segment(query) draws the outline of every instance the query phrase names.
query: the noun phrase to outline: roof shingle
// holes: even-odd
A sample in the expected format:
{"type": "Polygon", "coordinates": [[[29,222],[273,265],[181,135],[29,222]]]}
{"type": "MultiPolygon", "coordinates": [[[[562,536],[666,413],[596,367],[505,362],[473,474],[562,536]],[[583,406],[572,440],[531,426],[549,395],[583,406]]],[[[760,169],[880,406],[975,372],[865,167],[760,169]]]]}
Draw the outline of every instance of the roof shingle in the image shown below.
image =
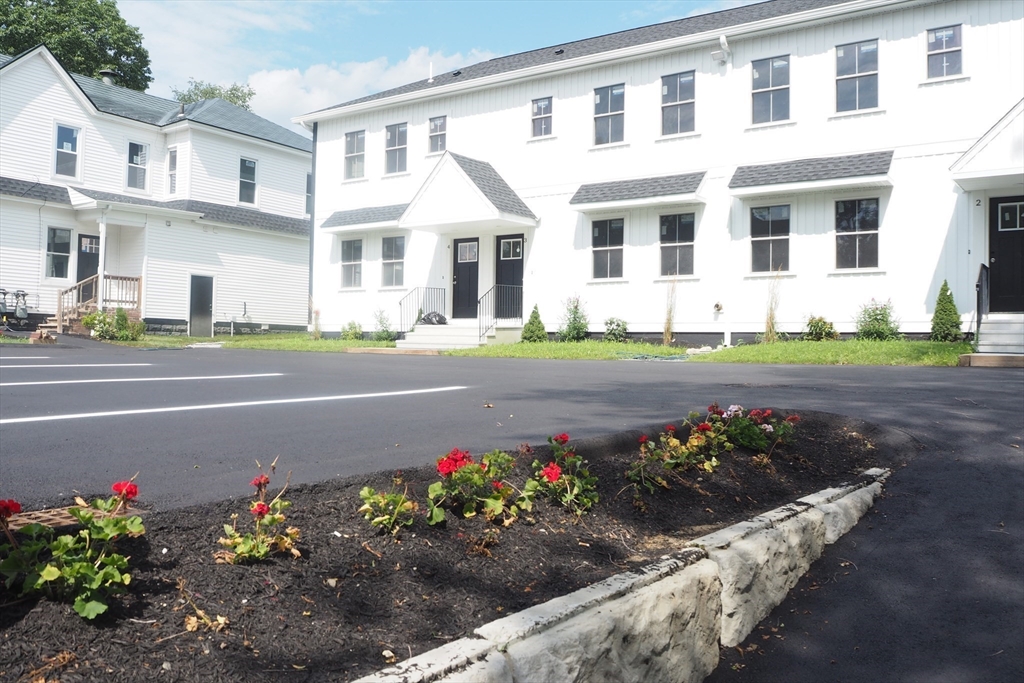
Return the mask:
{"type": "Polygon", "coordinates": [[[489,163],[449,152],[450,156],[463,170],[470,179],[481,191],[488,200],[501,212],[536,219],[535,215],[523,201],[489,163]]]}
{"type": "Polygon", "coordinates": [[[582,185],[570,200],[569,204],[586,204],[656,197],[662,196],[690,194],[696,192],[706,172],[695,172],[686,174],[608,182],[582,185]]]}
{"type": "Polygon", "coordinates": [[[19,180],[6,177],[0,177],[0,194],[46,201],[71,205],[69,194],[65,187],[51,185],[30,181],[19,180]]]}
{"type": "Polygon", "coordinates": [[[325,220],[321,227],[326,228],[397,221],[406,210],[408,204],[393,205],[362,208],[335,212],[325,220]]]}
{"type": "Polygon", "coordinates": [[[761,165],[739,166],[729,182],[729,188],[736,188],[837,179],[852,177],[883,175],[888,173],[893,155],[892,150],[886,151],[844,156],[816,158],[761,165]]]}

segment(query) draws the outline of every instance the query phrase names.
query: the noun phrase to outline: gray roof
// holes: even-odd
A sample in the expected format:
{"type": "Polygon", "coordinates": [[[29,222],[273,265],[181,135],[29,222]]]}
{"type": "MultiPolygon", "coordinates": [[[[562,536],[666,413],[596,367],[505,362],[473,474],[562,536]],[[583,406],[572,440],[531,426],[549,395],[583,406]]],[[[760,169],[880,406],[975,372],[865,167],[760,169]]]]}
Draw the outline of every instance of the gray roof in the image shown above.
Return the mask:
{"type": "Polygon", "coordinates": [[[397,221],[407,209],[408,204],[393,205],[362,208],[335,212],[320,226],[326,228],[397,221]]]}
{"type": "Polygon", "coordinates": [[[0,177],[0,194],[58,203],[70,205],[70,199],[68,190],[64,187],[4,177],[0,177]]]}
{"type": "Polygon", "coordinates": [[[449,152],[453,160],[457,163],[491,203],[500,211],[511,214],[530,218],[535,220],[536,216],[523,201],[489,163],[469,158],[464,156],[449,152]]]}
{"type": "Polygon", "coordinates": [[[729,188],[735,188],[836,179],[853,177],[883,175],[888,173],[893,155],[893,151],[887,151],[845,156],[815,158],[761,165],[742,166],[738,167],[729,183],[729,188]]]}
{"type": "Polygon", "coordinates": [[[686,174],[617,181],[582,185],[570,200],[569,204],[587,204],[664,196],[688,194],[696,192],[706,172],[695,172],[686,174]]]}
{"type": "Polygon", "coordinates": [[[426,79],[333,106],[313,113],[317,113],[408,93],[438,88],[452,84],[577,58],[712,31],[716,31],[745,24],[815,9],[848,3],[853,0],[774,0],[619,32],[497,58],[434,76],[431,83],[426,79]]]}
{"type": "Polygon", "coordinates": [[[200,213],[203,219],[243,227],[257,228],[270,231],[303,236],[308,236],[310,223],[309,219],[288,217],[235,206],[230,206],[192,200],[159,201],[133,196],[99,191],[83,188],[75,188],[75,191],[98,201],[105,201],[138,206],[147,206],[172,210],[200,213]]]}
{"type": "MultiPolygon", "coordinates": [[[[179,102],[114,85],[108,85],[101,80],[77,74],[70,74],[91,102],[102,112],[161,127],[183,120],[193,121],[217,128],[307,152],[312,151],[312,141],[298,133],[271,122],[219,98],[204,100],[185,106],[184,115],[179,117],[180,106],[179,102]]],[[[12,62],[31,52],[30,50],[14,58],[0,54],[0,68],[4,68],[12,62]]]]}

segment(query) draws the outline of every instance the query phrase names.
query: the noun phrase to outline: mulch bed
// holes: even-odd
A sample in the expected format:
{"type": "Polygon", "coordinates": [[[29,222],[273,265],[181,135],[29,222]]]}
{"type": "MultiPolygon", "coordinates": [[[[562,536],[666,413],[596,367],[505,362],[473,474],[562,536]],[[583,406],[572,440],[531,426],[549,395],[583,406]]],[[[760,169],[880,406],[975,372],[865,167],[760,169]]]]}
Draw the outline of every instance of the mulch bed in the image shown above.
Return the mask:
{"type": "MultiPolygon", "coordinates": [[[[395,472],[293,487],[285,497],[293,502],[287,522],[301,528],[301,560],[282,555],[248,566],[214,564],[216,541],[233,512],[247,517],[248,501],[239,499],[144,515],[146,534],[121,545],[133,568],[129,594],[113,601],[110,611],[92,623],[79,618],[68,605],[41,600],[19,601],[0,584],[0,681],[139,681],[151,676],[162,681],[342,681],[356,678],[469,634],[482,624],[644,564],[701,535],[851,478],[870,466],[897,467],[913,454],[874,425],[824,413],[803,413],[793,443],[773,452],[770,469],[753,464],[752,453],[739,450],[725,457],[714,475],[690,470],[669,490],[645,496],[646,512],[637,510],[623,475],[632,453],[582,453],[599,479],[600,503],[578,523],[544,499],[508,529],[490,525],[481,517],[465,520],[449,513],[446,525],[430,528],[421,516],[395,539],[377,534],[357,512],[361,486],[390,490],[395,472]],[[184,629],[185,616],[196,614],[178,589],[180,578],[197,607],[230,622],[222,631],[184,629]]],[[[427,486],[438,478],[433,466],[401,472],[401,483],[423,505],[427,486]]],[[[284,456],[270,492],[283,482],[284,456]]],[[[521,461],[516,469],[525,478],[530,463],[521,461]]],[[[145,498],[145,473],[138,479],[145,498]]],[[[537,448],[542,462],[548,452],[537,448]]]]}

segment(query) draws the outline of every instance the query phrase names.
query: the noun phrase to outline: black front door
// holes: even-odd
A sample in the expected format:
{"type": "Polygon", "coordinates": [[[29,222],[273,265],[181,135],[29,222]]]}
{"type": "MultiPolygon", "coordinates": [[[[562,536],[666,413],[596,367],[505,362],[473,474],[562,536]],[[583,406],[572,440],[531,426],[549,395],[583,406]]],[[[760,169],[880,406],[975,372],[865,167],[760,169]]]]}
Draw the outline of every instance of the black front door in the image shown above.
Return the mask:
{"type": "Polygon", "coordinates": [[[1024,196],[990,198],[989,246],[990,290],[990,312],[1024,312],[1024,196]]]}
{"type": "Polygon", "coordinates": [[[519,234],[500,236],[496,237],[496,286],[495,317],[501,319],[522,319],[522,312],[523,258],[524,236],[519,234]]]}
{"type": "Polygon", "coordinates": [[[213,277],[192,275],[190,283],[190,308],[189,331],[190,336],[203,337],[213,337],[213,318],[212,314],[213,300],[213,277]]]}
{"type": "MultiPolygon", "coordinates": [[[[77,271],[78,283],[98,274],[99,254],[99,237],[90,235],[79,235],[79,244],[77,262],[77,271]]],[[[82,287],[82,303],[95,299],[96,289],[94,282],[82,287]]]]}
{"type": "Polygon", "coordinates": [[[453,279],[453,303],[452,318],[477,318],[478,288],[478,238],[454,240],[453,279]]]}

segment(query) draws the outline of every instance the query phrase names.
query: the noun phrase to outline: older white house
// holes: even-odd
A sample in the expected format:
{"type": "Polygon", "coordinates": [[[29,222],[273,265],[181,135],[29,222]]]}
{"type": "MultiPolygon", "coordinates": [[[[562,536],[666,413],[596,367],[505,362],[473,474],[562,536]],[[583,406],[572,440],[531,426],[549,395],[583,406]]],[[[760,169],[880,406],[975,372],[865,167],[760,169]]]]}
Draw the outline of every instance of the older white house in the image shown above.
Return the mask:
{"type": "MultiPolygon", "coordinates": [[[[444,343],[480,343],[504,328],[515,330],[536,303],[550,332],[556,330],[567,298],[579,295],[596,333],[610,316],[626,319],[631,333],[661,333],[670,308],[678,341],[729,342],[763,331],[770,291],[778,296],[777,318],[782,329],[799,334],[810,315],[824,316],[844,332],[853,331],[855,315],[870,300],[890,301],[905,333],[927,333],[940,284],[947,279],[969,332],[979,319],[1024,312],[1024,3],[977,0],[776,0],[498,58],[298,117],[315,135],[313,293],[325,330],[338,330],[350,320],[369,327],[380,309],[407,332],[420,313],[438,310],[450,319],[444,343]]],[[[406,342],[436,331],[420,324],[406,342]]]]}
{"type": "Polygon", "coordinates": [[[218,98],[185,105],[67,72],[43,45],[13,58],[0,55],[0,287],[8,292],[9,319],[13,319],[13,293],[24,290],[32,319],[54,316],[63,328],[90,307],[124,307],[144,319],[151,330],[210,336],[216,328],[305,328],[308,318],[309,207],[312,141],[218,98]]]}

